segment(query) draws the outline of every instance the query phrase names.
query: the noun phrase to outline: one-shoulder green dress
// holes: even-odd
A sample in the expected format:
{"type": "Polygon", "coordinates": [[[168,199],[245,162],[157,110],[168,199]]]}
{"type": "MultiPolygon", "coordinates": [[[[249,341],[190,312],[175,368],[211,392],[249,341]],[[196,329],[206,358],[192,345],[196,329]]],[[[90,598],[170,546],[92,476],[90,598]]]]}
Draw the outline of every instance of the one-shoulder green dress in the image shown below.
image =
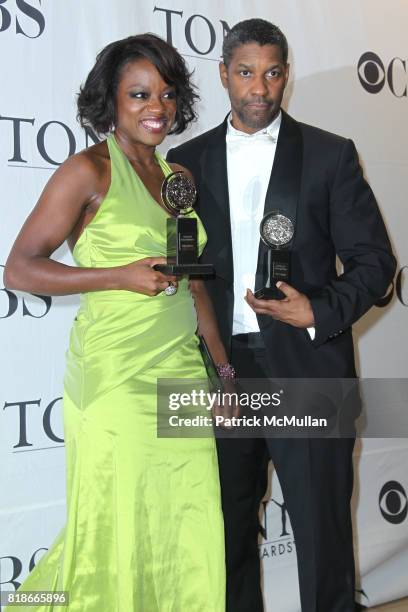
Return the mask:
{"type": "MultiPolygon", "coordinates": [[[[71,602],[68,608],[41,606],[28,608],[37,611],[64,610],[71,612],[225,612],[224,538],[215,442],[213,438],[158,438],[156,430],[156,382],[158,378],[206,378],[196,339],[197,318],[187,279],[181,279],[176,295],[150,297],[134,292],[114,290],[84,293],[72,330],[67,358],[64,399],[64,417],[67,471],[67,520],[65,528],[22,586],[21,590],[67,590],[71,602]]],[[[166,256],[166,212],[151,196],[112,135],[107,140],[111,161],[111,186],[95,216],[82,233],[75,246],[74,255],[77,265],[85,267],[114,267],[147,257],[166,256]]],[[[165,176],[172,171],[164,159],[155,153],[165,176]]],[[[205,230],[198,219],[200,249],[205,245],[205,230]]]]}

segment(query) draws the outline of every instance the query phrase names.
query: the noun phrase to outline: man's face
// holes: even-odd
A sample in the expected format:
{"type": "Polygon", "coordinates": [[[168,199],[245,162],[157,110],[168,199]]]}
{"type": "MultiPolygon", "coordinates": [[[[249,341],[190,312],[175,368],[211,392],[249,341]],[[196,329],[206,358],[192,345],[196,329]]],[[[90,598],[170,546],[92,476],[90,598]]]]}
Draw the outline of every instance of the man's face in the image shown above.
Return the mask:
{"type": "Polygon", "coordinates": [[[220,67],[220,74],[223,86],[227,89],[231,103],[232,119],[232,124],[236,129],[248,133],[253,133],[266,127],[275,118],[279,111],[289,72],[289,65],[283,63],[280,50],[277,45],[259,45],[255,43],[248,43],[240,46],[235,49],[228,68],[221,62],[220,67]]]}

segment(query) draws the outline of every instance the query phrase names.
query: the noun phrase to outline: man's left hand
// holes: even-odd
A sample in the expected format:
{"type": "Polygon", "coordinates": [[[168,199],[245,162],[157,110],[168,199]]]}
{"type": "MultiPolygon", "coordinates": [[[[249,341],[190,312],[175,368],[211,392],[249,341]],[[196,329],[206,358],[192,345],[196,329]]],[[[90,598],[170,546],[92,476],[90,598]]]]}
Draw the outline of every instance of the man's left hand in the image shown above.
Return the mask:
{"type": "Polygon", "coordinates": [[[299,328],[307,328],[315,326],[313,311],[309,300],[306,295],[298,291],[293,287],[286,283],[279,281],[276,286],[287,296],[283,300],[269,299],[257,299],[251,290],[247,288],[247,292],[245,299],[255,313],[270,316],[277,320],[299,328]]]}

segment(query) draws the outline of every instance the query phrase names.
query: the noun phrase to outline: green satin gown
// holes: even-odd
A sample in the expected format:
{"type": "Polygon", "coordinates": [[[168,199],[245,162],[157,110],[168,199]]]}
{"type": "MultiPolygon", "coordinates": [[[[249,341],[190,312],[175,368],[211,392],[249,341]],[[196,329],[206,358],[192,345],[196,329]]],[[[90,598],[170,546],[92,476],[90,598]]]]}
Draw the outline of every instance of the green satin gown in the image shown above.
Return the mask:
{"type": "MultiPolygon", "coordinates": [[[[196,339],[197,318],[187,279],[182,279],[176,295],[150,297],[137,293],[116,290],[85,293],[81,297],[81,304],[71,334],[64,389],[64,418],[67,472],[67,523],[57,539],[23,584],[20,590],[67,590],[71,602],[68,608],[44,606],[25,608],[10,607],[10,612],[21,610],[88,612],[225,612],[225,572],[223,527],[215,443],[214,438],[166,439],[156,437],[156,379],[161,378],[206,378],[196,339]]],[[[112,135],[107,140],[111,161],[111,186],[98,211],[75,244],[74,255],[77,265],[85,267],[114,267],[147,257],[164,256],[166,251],[166,211],[152,198],[112,135]]],[[[165,176],[172,171],[164,159],[155,153],[165,176]]],[[[204,229],[198,219],[200,249],[204,246],[206,238],[204,229]]]]}

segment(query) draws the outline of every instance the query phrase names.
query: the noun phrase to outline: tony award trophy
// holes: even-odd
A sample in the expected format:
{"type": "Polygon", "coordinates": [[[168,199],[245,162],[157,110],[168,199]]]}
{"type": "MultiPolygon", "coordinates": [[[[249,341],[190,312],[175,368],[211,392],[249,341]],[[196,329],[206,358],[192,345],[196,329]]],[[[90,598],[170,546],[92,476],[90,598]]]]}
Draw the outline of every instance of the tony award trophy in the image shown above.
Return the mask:
{"type": "Polygon", "coordinates": [[[183,171],[177,171],[168,175],[162,184],[161,195],[164,206],[172,216],[167,219],[167,264],[155,264],[154,268],[165,274],[174,275],[192,275],[207,276],[215,273],[212,264],[198,264],[198,242],[197,219],[184,216],[192,211],[196,198],[196,192],[195,185],[183,171]]]}
{"type": "Polygon", "coordinates": [[[294,226],[290,218],[280,213],[277,209],[266,214],[263,218],[260,225],[260,231],[261,239],[268,248],[267,256],[266,277],[266,281],[265,286],[254,293],[255,297],[259,299],[282,299],[286,296],[275,285],[279,280],[290,283],[290,275],[291,253],[290,246],[294,233],[294,226]]]}

